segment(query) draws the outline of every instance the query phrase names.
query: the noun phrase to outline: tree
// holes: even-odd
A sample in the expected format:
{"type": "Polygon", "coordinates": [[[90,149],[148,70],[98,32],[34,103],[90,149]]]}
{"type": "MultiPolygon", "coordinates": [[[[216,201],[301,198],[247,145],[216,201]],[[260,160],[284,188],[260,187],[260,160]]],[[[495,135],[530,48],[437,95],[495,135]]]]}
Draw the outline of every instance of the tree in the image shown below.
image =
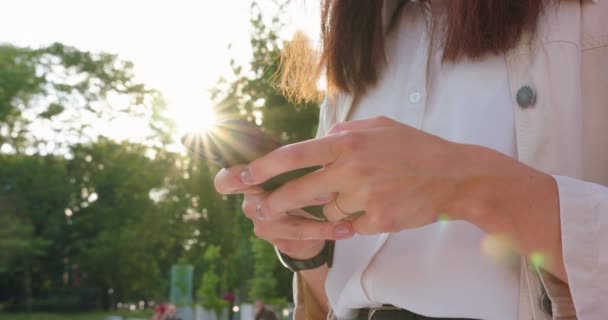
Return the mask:
{"type": "MultiPolygon", "coordinates": [[[[217,194],[213,188],[213,178],[217,170],[196,156],[175,154],[166,150],[174,125],[163,116],[164,102],[159,94],[134,80],[132,64],[114,55],[88,52],[60,44],[55,44],[37,49],[0,45],[0,213],[0,224],[9,226],[0,230],[0,300],[14,310],[35,309],[70,309],[110,307],[109,291],[116,301],[166,298],[170,266],[179,261],[195,265],[195,283],[211,283],[197,288],[200,295],[236,288],[242,300],[249,300],[248,293],[271,300],[291,296],[291,273],[279,264],[269,243],[252,239],[252,224],[240,211],[241,197],[227,197],[217,194]],[[129,115],[150,125],[146,141],[116,141],[100,135],[94,124],[129,115]]],[[[279,58],[283,46],[277,34],[281,26],[280,19],[266,20],[255,1],[252,6],[252,38],[253,56],[245,67],[232,62],[233,78],[220,82],[214,96],[219,114],[241,115],[286,143],[311,138],[314,132],[318,110],[314,103],[291,103],[277,87],[273,78],[280,67],[279,58]]],[[[285,3],[278,3],[279,13],[285,3]]]]}
{"type": "Polygon", "coordinates": [[[172,134],[172,123],[163,116],[164,104],[160,95],[134,80],[131,63],[109,54],[88,52],[56,43],[50,46],[37,49],[0,45],[0,173],[0,218],[7,221],[7,228],[0,232],[0,292],[0,301],[11,300],[9,307],[30,309],[34,297],[34,307],[48,308],[70,299],[74,308],[83,307],[83,290],[87,289],[98,307],[106,303],[107,291],[111,287],[118,298],[151,296],[162,292],[164,273],[178,257],[182,248],[181,219],[178,209],[167,201],[157,203],[149,197],[152,189],[163,190],[171,174],[181,177],[183,169],[173,168],[182,157],[164,150],[172,134]],[[149,123],[147,144],[111,141],[95,132],[95,123],[126,116],[149,123]]]}
{"type": "Polygon", "coordinates": [[[162,98],[158,93],[135,81],[132,62],[120,60],[116,55],[83,51],[58,43],[36,49],[17,47],[5,44],[0,45],[0,145],[6,150],[14,150],[18,152],[66,153],[69,146],[78,143],[95,140],[99,134],[94,126],[104,122],[108,123],[117,118],[128,116],[135,122],[139,119],[149,122],[149,137],[157,141],[168,142],[168,134],[173,128],[172,122],[163,117],[164,105],[162,98]]]}
{"type": "Polygon", "coordinates": [[[65,160],[50,157],[14,155],[0,156],[0,206],[4,228],[0,236],[4,240],[0,246],[2,253],[0,263],[0,283],[12,288],[14,303],[20,303],[25,309],[30,309],[32,297],[46,286],[60,285],[63,268],[62,261],[55,257],[62,256],[62,247],[65,241],[63,233],[63,205],[68,199],[70,191],[65,174],[65,160]]]}
{"type": "Polygon", "coordinates": [[[204,255],[204,260],[207,265],[207,269],[202,276],[201,283],[197,292],[197,295],[203,306],[208,309],[215,311],[217,316],[226,307],[228,306],[227,302],[221,298],[218,290],[220,282],[220,278],[218,274],[218,263],[220,255],[220,246],[209,245],[207,248],[204,255]]]}
{"type": "MultiPolygon", "coordinates": [[[[285,144],[305,140],[314,137],[318,120],[318,103],[314,101],[296,102],[289,100],[279,87],[277,77],[281,70],[280,56],[288,42],[282,42],[278,34],[284,24],[279,17],[290,1],[275,1],[277,12],[269,19],[263,14],[257,1],[251,1],[251,37],[252,57],[247,65],[241,65],[231,60],[232,73],[231,80],[221,79],[212,94],[216,102],[216,112],[221,117],[242,117],[260,126],[265,131],[285,144]]],[[[261,297],[269,301],[285,299],[291,299],[291,272],[280,265],[270,244],[258,239],[254,239],[245,247],[244,243],[238,243],[237,260],[254,262],[254,270],[249,270],[248,276],[254,277],[249,281],[241,282],[241,287],[246,283],[249,301],[261,297]]],[[[251,234],[251,223],[241,223],[241,228],[237,234],[242,238],[251,234]]],[[[232,208],[240,208],[241,197],[233,197],[229,200],[232,208]]]]}

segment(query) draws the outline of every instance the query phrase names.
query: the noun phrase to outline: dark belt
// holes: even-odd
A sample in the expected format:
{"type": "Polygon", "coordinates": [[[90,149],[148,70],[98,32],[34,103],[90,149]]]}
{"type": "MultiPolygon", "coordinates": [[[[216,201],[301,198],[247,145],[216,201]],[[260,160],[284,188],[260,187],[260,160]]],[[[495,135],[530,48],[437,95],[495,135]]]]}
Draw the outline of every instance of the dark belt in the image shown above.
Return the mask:
{"type": "Polygon", "coordinates": [[[437,318],[429,317],[417,314],[404,309],[399,308],[392,306],[388,305],[383,307],[361,309],[356,319],[359,320],[472,320],[474,319],[458,318],[437,318]]]}

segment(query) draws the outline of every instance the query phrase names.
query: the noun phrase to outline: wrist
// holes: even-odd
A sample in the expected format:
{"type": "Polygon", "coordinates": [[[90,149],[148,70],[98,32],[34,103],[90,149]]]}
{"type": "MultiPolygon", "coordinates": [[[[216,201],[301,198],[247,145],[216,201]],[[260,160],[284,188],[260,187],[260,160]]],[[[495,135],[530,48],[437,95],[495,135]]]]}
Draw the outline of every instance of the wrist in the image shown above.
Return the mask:
{"type": "Polygon", "coordinates": [[[275,245],[275,249],[277,256],[283,265],[285,267],[289,269],[293,272],[314,269],[327,265],[329,267],[331,267],[333,259],[334,241],[326,240],[321,251],[314,256],[306,259],[298,259],[290,256],[282,252],[275,245]]]}
{"type": "Polygon", "coordinates": [[[278,249],[283,253],[294,259],[303,260],[312,258],[320,253],[323,249],[325,245],[325,241],[321,240],[319,241],[313,241],[310,245],[300,249],[301,250],[295,250],[285,251],[278,249]]]}
{"type": "Polygon", "coordinates": [[[463,158],[468,165],[468,169],[463,170],[464,175],[452,186],[455,191],[452,197],[447,212],[450,219],[463,220],[475,225],[488,232],[485,227],[492,224],[495,220],[503,218],[500,213],[504,212],[506,204],[513,199],[512,188],[526,188],[521,185],[521,180],[529,174],[529,168],[522,166],[512,166],[514,160],[495,151],[484,147],[468,145],[465,150],[463,158]]]}
{"type": "Polygon", "coordinates": [[[546,212],[558,202],[555,195],[556,184],[552,176],[519,163],[515,165],[495,160],[495,173],[486,173],[470,179],[462,189],[458,204],[459,219],[464,220],[475,225],[487,233],[495,233],[508,234],[519,228],[522,223],[527,221],[531,212],[546,212]]]}

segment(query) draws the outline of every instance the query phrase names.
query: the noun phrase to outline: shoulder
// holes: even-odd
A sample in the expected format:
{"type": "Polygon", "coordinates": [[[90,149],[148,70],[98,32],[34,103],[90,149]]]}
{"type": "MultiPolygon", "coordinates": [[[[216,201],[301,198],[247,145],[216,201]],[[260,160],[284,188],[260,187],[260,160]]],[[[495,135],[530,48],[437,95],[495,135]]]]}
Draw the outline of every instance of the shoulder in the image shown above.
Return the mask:
{"type": "Polygon", "coordinates": [[[583,50],[591,49],[606,46],[608,45],[608,19],[605,18],[608,14],[608,0],[546,0],[546,4],[543,12],[540,18],[536,35],[537,40],[542,44],[556,43],[569,43],[583,50]]]}
{"type": "Polygon", "coordinates": [[[591,49],[608,46],[608,19],[606,18],[608,15],[608,0],[581,0],[582,3],[581,8],[581,45],[583,50],[587,49],[591,49]]]}

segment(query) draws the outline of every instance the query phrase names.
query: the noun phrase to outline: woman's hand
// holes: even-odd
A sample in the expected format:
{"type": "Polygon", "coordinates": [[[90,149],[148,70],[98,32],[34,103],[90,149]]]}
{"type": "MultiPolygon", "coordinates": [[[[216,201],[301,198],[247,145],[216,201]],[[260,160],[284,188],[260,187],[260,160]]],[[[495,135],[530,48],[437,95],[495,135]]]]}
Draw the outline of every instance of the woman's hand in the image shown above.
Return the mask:
{"type": "Polygon", "coordinates": [[[300,168],[323,165],[322,169],[292,181],[259,200],[256,216],[267,221],[284,218],[284,212],[300,207],[305,200],[337,195],[333,202],[325,205],[324,211],[329,220],[341,221],[353,213],[361,211],[366,212],[352,221],[355,232],[362,234],[373,234],[419,227],[435,222],[442,214],[451,219],[472,221],[501,205],[500,198],[501,189],[492,187],[512,187],[522,180],[540,173],[506,156],[486,148],[450,142],[384,117],[369,120],[351,121],[335,125],[326,137],[285,146],[253,162],[241,172],[241,180],[250,185],[258,184],[278,174],[300,168]]]}
{"type": "MultiPolygon", "coordinates": [[[[298,208],[312,199],[334,199],[323,207],[329,221],[352,221],[352,227],[357,234],[373,234],[419,227],[435,222],[442,215],[452,220],[464,220],[476,225],[489,234],[504,237],[520,254],[542,256],[545,262],[542,267],[567,282],[562,256],[559,199],[556,183],[552,176],[539,171],[500,153],[484,147],[450,142],[384,117],[369,120],[351,121],[335,125],[326,137],[306,141],[282,147],[251,163],[238,174],[232,174],[234,181],[238,180],[239,188],[256,185],[276,175],[296,169],[321,165],[322,169],[293,180],[269,194],[250,200],[257,203],[246,206],[247,214],[259,225],[280,221],[288,225],[285,212],[298,208]],[[349,214],[364,211],[362,215],[349,214]]],[[[310,226],[311,220],[296,233],[300,239],[319,237],[321,233],[329,237],[330,228],[324,223],[322,233],[310,226]]]]}
{"type": "MultiPolygon", "coordinates": [[[[256,219],[256,206],[268,195],[256,186],[248,186],[241,181],[240,176],[243,166],[237,166],[229,169],[223,169],[215,177],[215,187],[218,192],[225,194],[245,193],[245,199],[242,206],[245,215],[253,221],[255,235],[273,244],[282,252],[295,259],[306,259],[314,257],[322,250],[326,239],[331,239],[335,240],[349,238],[354,234],[351,224],[347,222],[337,223],[315,220],[305,212],[296,208],[289,209],[290,215],[283,212],[276,214],[277,219],[267,220],[256,219]]],[[[319,205],[329,202],[331,198],[307,200],[303,202],[301,207],[311,205],[319,205]]]]}

